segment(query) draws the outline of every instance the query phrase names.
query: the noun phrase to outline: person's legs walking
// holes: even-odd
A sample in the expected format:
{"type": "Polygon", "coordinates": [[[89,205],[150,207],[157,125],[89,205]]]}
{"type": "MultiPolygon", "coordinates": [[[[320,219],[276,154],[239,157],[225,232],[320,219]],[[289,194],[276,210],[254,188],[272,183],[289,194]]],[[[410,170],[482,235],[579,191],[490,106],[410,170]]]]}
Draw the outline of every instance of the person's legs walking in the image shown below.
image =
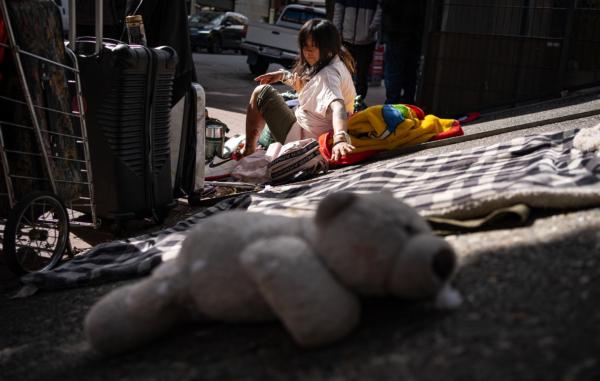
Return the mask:
{"type": "Polygon", "coordinates": [[[355,84],[357,95],[361,95],[364,101],[368,92],[368,74],[370,65],[372,61],[375,43],[369,43],[371,44],[359,45],[345,44],[345,45],[351,53],[356,63],[356,74],[355,72],[356,79],[355,84]]]}
{"type": "Polygon", "coordinates": [[[386,97],[385,104],[395,104],[399,103],[402,96],[402,70],[403,64],[402,59],[401,48],[395,39],[387,38],[385,40],[384,65],[384,81],[386,92],[386,97]]]}
{"type": "Polygon", "coordinates": [[[412,43],[406,42],[404,50],[404,62],[405,62],[403,74],[403,89],[404,91],[402,99],[402,103],[414,104],[415,102],[419,63],[420,57],[420,45],[415,44],[416,38],[412,43]]]}
{"type": "Polygon", "coordinates": [[[414,45],[414,41],[411,42],[410,39],[399,39],[385,38],[384,67],[384,82],[386,89],[386,99],[385,103],[390,104],[407,103],[412,105],[415,101],[415,97],[419,56],[419,47],[414,45]]]}

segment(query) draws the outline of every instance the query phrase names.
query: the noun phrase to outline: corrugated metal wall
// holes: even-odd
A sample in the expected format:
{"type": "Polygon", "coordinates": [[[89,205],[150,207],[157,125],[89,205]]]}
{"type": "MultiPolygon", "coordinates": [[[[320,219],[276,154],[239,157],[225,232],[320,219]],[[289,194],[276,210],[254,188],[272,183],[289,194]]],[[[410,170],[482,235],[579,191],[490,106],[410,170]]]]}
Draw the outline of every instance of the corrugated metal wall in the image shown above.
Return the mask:
{"type": "Polygon", "coordinates": [[[440,1],[432,0],[429,5],[433,8],[429,30],[425,34],[425,61],[419,84],[420,95],[417,103],[426,107],[427,111],[445,115],[506,106],[547,97],[557,96],[564,90],[600,84],[600,1],[546,0],[446,0],[440,1]]]}

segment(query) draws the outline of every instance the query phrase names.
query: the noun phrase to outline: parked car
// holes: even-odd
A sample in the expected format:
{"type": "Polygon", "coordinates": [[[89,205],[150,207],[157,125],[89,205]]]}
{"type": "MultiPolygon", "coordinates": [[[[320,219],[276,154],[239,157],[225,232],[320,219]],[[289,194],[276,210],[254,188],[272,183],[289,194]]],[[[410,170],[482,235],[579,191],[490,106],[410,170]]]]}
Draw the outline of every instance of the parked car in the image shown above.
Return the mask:
{"type": "Polygon", "coordinates": [[[307,21],[314,18],[326,18],[326,12],[324,8],[292,4],[285,7],[281,13],[275,24],[259,23],[250,23],[247,34],[241,46],[247,53],[247,61],[250,71],[256,75],[262,74],[267,70],[270,63],[278,63],[286,67],[290,67],[298,57],[299,51],[297,39],[299,31],[303,24],[307,21]]]}
{"type": "Polygon", "coordinates": [[[241,40],[245,36],[247,29],[248,21],[247,17],[239,13],[231,12],[203,12],[197,15],[190,16],[188,20],[191,44],[193,50],[207,49],[210,53],[219,53],[224,49],[232,49],[241,51],[240,46],[241,40]]]}

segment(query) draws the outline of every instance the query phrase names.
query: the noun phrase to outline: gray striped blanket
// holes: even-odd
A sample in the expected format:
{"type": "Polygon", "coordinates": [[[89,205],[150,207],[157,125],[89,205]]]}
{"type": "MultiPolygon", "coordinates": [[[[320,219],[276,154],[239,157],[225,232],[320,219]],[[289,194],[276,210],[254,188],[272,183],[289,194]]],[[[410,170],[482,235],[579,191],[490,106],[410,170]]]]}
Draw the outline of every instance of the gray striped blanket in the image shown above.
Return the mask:
{"type": "Polygon", "coordinates": [[[424,217],[475,218],[501,208],[521,203],[540,208],[579,208],[600,205],[600,152],[592,150],[585,152],[573,148],[573,140],[578,130],[520,137],[502,143],[439,155],[423,155],[406,158],[402,157],[334,171],[322,176],[297,183],[266,188],[258,193],[224,201],[193,216],[166,230],[129,239],[99,245],[50,272],[29,274],[21,278],[28,290],[74,287],[137,277],[149,274],[153,268],[166,259],[177,255],[181,242],[198,221],[225,210],[242,209],[257,212],[295,216],[312,214],[319,201],[330,193],[345,190],[362,193],[388,191],[417,209],[424,217]]]}

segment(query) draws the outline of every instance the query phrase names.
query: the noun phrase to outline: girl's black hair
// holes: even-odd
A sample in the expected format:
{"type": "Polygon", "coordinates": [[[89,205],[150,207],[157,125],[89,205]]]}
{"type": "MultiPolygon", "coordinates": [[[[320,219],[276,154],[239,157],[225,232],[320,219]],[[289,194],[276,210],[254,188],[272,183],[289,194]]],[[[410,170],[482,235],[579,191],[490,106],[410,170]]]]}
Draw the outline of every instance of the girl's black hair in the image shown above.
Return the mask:
{"type": "Polygon", "coordinates": [[[308,21],[304,24],[300,30],[298,38],[298,42],[300,49],[300,55],[294,66],[294,72],[301,74],[308,74],[309,78],[313,76],[330,63],[330,62],[337,54],[350,72],[353,73],[355,68],[354,61],[351,55],[343,45],[339,31],[332,22],[326,19],[315,18],[308,21]],[[307,45],[307,41],[310,36],[314,45],[319,48],[320,54],[318,62],[312,68],[305,60],[302,53],[302,49],[307,45]]]}

